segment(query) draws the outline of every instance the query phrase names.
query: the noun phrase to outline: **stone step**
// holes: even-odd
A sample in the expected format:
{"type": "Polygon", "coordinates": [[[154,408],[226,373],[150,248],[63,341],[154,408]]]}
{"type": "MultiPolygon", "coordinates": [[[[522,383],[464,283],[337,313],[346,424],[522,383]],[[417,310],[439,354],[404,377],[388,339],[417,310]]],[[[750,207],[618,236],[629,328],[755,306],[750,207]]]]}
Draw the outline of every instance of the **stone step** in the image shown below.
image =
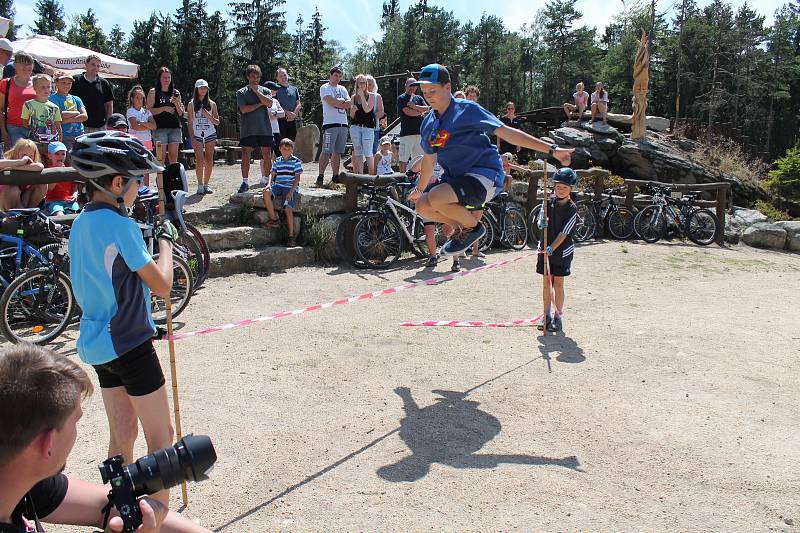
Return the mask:
{"type": "Polygon", "coordinates": [[[188,212],[184,214],[185,220],[194,225],[220,225],[241,224],[246,216],[246,209],[241,205],[229,203],[218,207],[210,207],[200,211],[188,212]]]}
{"type": "Polygon", "coordinates": [[[209,277],[219,277],[245,273],[258,273],[288,269],[294,267],[314,264],[315,258],[314,250],[310,247],[298,247],[288,248],[281,246],[267,246],[267,247],[232,250],[212,253],[209,277]]]}
{"type": "MultiPolygon", "coordinates": [[[[245,248],[251,248],[286,242],[287,232],[285,227],[272,229],[256,226],[237,226],[231,227],[202,228],[201,232],[206,241],[211,252],[245,248]]],[[[300,232],[302,222],[300,217],[295,216],[294,235],[296,239],[300,232]]],[[[265,216],[263,222],[269,218],[265,216]]]]}
{"type": "MultiPolygon", "coordinates": [[[[320,216],[345,211],[345,195],[344,191],[310,188],[301,190],[294,213],[316,216],[320,216]]],[[[229,203],[249,208],[265,209],[261,189],[232,194],[229,203]]],[[[276,204],[277,208],[282,209],[282,206],[276,204]]]]}

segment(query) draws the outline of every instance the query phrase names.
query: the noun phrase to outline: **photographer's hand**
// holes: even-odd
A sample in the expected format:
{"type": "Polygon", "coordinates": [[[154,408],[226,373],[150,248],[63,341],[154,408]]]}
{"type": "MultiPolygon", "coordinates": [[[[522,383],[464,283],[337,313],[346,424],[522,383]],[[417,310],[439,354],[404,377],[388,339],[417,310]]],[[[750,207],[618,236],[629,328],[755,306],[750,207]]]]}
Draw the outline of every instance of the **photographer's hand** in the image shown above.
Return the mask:
{"type": "MultiPolygon", "coordinates": [[[[142,514],[142,525],[136,529],[136,533],[157,533],[161,530],[161,525],[167,515],[168,510],[163,504],[149,497],[145,497],[138,500],[140,509],[142,514]]],[[[117,516],[109,520],[109,527],[107,531],[118,533],[123,532],[123,522],[121,518],[117,516]]]]}

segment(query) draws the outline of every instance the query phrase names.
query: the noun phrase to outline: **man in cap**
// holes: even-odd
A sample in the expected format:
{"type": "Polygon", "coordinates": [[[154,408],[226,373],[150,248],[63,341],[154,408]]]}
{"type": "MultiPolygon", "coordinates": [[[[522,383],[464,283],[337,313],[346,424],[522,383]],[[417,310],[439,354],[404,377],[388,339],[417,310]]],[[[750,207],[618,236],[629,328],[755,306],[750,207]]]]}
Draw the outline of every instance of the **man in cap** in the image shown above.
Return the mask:
{"type": "Polygon", "coordinates": [[[423,115],[429,111],[430,107],[426,106],[422,97],[416,94],[417,87],[415,78],[411,77],[405,81],[405,92],[397,98],[397,108],[400,119],[399,148],[399,171],[405,173],[409,159],[415,159],[423,155],[420,143],[420,131],[423,115]]]}
{"type": "Polygon", "coordinates": [[[475,102],[452,98],[449,72],[442,65],[432,64],[423,68],[415,84],[421,86],[423,94],[433,111],[424,118],[421,127],[421,146],[424,152],[419,182],[410,195],[410,199],[416,202],[418,211],[423,217],[450,225],[456,230],[440,251],[443,256],[459,255],[484,236],[486,229],[472,215],[467,208],[481,206],[503,190],[504,173],[500,155],[488,136],[493,135],[512,144],[547,153],[565,165],[569,165],[572,149],[559,148],[504,124],[494,115],[475,102]],[[429,191],[425,191],[437,161],[444,170],[441,182],[429,191]]]}

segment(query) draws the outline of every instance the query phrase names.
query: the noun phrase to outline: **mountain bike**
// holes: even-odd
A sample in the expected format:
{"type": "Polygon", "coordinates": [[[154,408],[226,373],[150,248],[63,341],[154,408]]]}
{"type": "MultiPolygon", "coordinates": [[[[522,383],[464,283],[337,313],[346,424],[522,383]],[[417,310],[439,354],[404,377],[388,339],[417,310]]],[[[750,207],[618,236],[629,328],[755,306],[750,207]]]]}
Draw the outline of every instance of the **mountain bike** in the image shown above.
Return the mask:
{"type": "Polygon", "coordinates": [[[714,242],[720,230],[720,225],[716,215],[707,209],[698,207],[695,202],[700,193],[691,193],[679,195],[669,186],[654,186],[652,190],[652,198],[653,204],[644,208],[636,216],[634,220],[634,228],[637,235],[646,242],[653,243],[665,237],[669,231],[688,237],[694,243],[705,246],[714,242]]]}
{"type": "Polygon", "coordinates": [[[486,208],[483,213],[482,222],[487,229],[487,234],[478,246],[483,251],[492,246],[495,241],[503,247],[521,251],[526,245],[528,238],[528,226],[524,212],[518,205],[511,200],[508,192],[502,192],[486,204],[486,208]]]}

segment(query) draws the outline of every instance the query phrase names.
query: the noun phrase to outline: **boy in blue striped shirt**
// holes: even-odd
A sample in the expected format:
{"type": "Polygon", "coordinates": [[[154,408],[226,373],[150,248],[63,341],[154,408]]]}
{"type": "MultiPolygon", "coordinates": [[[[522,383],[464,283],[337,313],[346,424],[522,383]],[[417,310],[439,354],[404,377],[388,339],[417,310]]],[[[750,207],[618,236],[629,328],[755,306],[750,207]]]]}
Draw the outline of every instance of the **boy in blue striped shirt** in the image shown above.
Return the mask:
{"type": "Polygon", "coordinates": [[[293,155],[294,143],[291,139],[285,138],[279,142],[279,150],[281,155],[273,164],[269,180],[263,191],[263,200],[269,216],[269,220],[266,224],[266,228],[277,228],[279,224],[279,219],[273,205],[273,199],[278,199],[283,205],[287,221],[288,231],[287,247],[297,246],[294,237],[294,224],[293,209],[295,208],[300,191],[299,184],[303,169],[301,160],[293,155]]]}

